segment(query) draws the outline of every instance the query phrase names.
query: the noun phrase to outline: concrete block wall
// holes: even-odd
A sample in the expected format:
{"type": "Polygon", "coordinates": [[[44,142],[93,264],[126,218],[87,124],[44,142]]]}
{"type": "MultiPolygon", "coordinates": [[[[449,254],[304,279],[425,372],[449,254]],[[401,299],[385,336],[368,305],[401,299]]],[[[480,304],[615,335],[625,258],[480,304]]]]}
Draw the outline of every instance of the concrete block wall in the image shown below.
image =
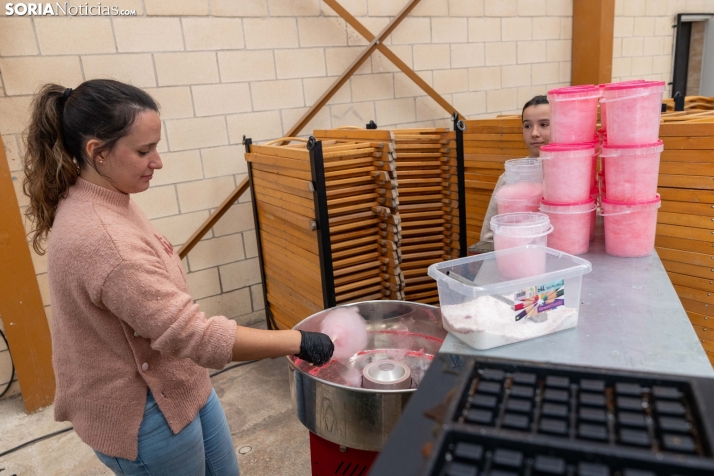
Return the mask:
{"type": "MultiPolygon", "coordinates": [[[[668,83],[672,82],[674,50],[676,15],[682,13],[714,13],[714,2],[707,0],[616,0],[613,48],[612,81],[619,81],[633,79],[643,79],[660,80],[668,83]]],[[[665,94],[670,98],[671,88],[668,84],[665,94]]]]}
{"type": "MultiPolygon", "coordinates": [[[[114,78],[146,89],[161,104],[163,169],[156,173],[150,190],[132,197],[176,248],[180,246],[247,174],[241,143],[243,135],[262,141],[281,137],[352,62],[368,43],[320,0],[116,0],[111,4],[138,11],[134,17],[0,17],[0,125],[21,208],[28,204],[21,192],[23,147],[21,135],[26,126],[32,93],[43,83],[52,81],[71,88],[90,78],[114,78]]],[[[468,118],[490,117],[497,114],[519,112],[524,101],[551,88],[570,84],[572,0],[424,0],[384,43],[468,118]]],[[[190,253],[184,264],[192,295],[208,315],[223,314],[246,326],[265,320],[251,204],[247,193],[190,253]]],[[[379,53],[374,54],[304,130],[364,124],[373,119],[382,127],[449,126],[448,114],[379,53]]],[[[341,0],[342,4],[376,35],[404,5],[405,0],[341,0]]],[[[31,253],[49,320],[51,315],[45,257],[31,253]]],[[[8,355],[0,349],[0,389],[9,374],[8,355]]]]}

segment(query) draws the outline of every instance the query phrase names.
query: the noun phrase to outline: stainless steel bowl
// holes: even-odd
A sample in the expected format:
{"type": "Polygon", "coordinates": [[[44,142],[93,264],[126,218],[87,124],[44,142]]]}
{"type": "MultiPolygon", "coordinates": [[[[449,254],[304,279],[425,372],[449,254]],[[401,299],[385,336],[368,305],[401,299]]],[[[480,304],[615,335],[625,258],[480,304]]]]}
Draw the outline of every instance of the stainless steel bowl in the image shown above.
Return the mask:
{"type": "MultiPolygon", "coordinates": [[[[323,368],[314,367],[292,356],[288,357],[291,394],[297,406],[298,418],[310,431],[334,443],[351,448],[373,451],[380,451],[400,416],[411,394],[416,388],[433,357],[438,351],[446,335],[442,325],[439,307],[402,301],[385,301],[355,303],[339,307],[357,307],[360,313],[366,320],[369,337],[366,349],[348,360],[332,361],[323,368]],[[399,360],[411,369],[412,388],[397,390],[375,390],[361,387],[362,369],[376,360],[399,360]]],[[[319,332],[321,321],[333,308],[316,313],[297,324],[294,329],[319,332]]]]}

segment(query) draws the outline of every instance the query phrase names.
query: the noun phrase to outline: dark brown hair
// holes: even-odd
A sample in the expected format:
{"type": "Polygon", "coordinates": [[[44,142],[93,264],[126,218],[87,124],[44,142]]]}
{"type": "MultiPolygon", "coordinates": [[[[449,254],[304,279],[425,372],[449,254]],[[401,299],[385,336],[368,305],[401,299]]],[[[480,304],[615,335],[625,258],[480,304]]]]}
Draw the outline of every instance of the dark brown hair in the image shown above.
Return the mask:
{"type": "Polygon", "coordinates": [[[69,187],[75,183],[81,169],[89,166],[94,167],[94,157],[86,157],[85,146],[90,139],[98,139],[102,144],[96,152],[111,151],[119,139],[128,134],[138,114],[148,110],[158,111],[158,105],[147,93],[136,87],[113,80],[97,79],[84,82],[74,90],[54,84],[45,84],[33,98],[31,120],[25,136],[26,144],[23,191],[31,200],[25,213],[33,225],[31,232],[34,250],[39,254],[44,254],[43,244],[52,226],[59,201],[66,196],[69,187]]]}
{"type": "Polygon", "coordinates": [[[525,103],[522,110],[522,120],[523,118],[523,114],[526,108],[533,106],[535,106],[545,104],[549,104],[549,102],[546,95],[537,95],[532,98],[532,99],[525,103]]]}

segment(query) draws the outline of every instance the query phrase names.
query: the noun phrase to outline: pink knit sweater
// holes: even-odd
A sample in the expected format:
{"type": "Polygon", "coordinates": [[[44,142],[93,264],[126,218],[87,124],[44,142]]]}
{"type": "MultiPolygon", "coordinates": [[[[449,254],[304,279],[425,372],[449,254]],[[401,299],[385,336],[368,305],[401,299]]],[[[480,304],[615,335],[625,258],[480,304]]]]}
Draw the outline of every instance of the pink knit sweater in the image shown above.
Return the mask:
{"type": "Polygon", "coordinates": [[[92,448],[112,456],[135,460],[138,454],[138,433],[149,387],[173,432],[177,433],[193,420],[210,395],[212,386],[206,368],[220,368],[230,361],[237,324],[221,315],[207,319],[190,297],[180,260],[169,242],[153,226],[128,195],[108,190],[80,178],[59,205],[48,245],[48,272],[52,309],[53,364],[56,377],[55,416],[56,421],[71,421],[79,437],[92,448]]]}

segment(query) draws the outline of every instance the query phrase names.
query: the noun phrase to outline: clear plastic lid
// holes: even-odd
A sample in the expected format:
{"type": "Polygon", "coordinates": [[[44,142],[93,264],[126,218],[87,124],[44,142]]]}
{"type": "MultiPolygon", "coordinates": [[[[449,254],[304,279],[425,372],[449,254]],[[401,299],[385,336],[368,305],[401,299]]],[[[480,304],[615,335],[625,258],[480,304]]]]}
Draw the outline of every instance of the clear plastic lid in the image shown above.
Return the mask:
{"type": "Polygon", "coordinates": [[[632,98],[654,94],[662,94],[665,90],[665,82],[661,81],[644,81],[640,82],[614,83],[607,86],[603,89],[603,96],[600,102],[607,103],[622,98],[632,98]]]}
{"type": "Polygon", "coordinates": [[[521,159],[513,159],[505,161],[504,167],[505,167],[504,181],[508,183],[527,182],[541,182],[543,178],[542,161],[538,158],[525,158],[521,159]]]}
{"type": "Polygon", "coordinates": [[[467,257],[433,264],[428,269],[428,275],[441,284],[447,285],[450,289],[464,296],[477,297],[497,294],[508,295],[534,285],[572,278],[586,274],[592,271],[592,266],[590,262],[581,258],[547,247],[534,245],[527,245],[467,257]],[[508,279],[499,272],[495,262],[502,257],[515,256],[522,256],[525,251],[531,251],[535,253],[545,253],[545,273],[518,279],[508,279]],[[473,285],[466,284],[448,276],[446,272],[452,272],[473,282],[473,285]]]}
{"type": "Polygon", "coordinates": [[[541,202],[540,211],[545,213],[564,214],[579,214],[591,212],[595,210],[595,201],[593,198],[589,198],[588,200],[567,204],[543,200],[541,202]]]}
{"type": "Polygon", "coordinates": [[[546,214],[533,212],[517,212],[497,215],[493,216],[490,221],[490,227],[493,232],[505,236],[516,236],[520,237],[531,236],[540,236],[548,233],[551,226],[549,217],[546,214]]]}
{"type": "Polygon", "coordinates": [[[663,142],[659,140],[655,143],[650,144],[628,145],[609,145],[606,143],[603,144],[601,154],[602,157],[611,157],[637,155],[648,155],[656,153],[661,153],[663,150],[663,142]]]}

